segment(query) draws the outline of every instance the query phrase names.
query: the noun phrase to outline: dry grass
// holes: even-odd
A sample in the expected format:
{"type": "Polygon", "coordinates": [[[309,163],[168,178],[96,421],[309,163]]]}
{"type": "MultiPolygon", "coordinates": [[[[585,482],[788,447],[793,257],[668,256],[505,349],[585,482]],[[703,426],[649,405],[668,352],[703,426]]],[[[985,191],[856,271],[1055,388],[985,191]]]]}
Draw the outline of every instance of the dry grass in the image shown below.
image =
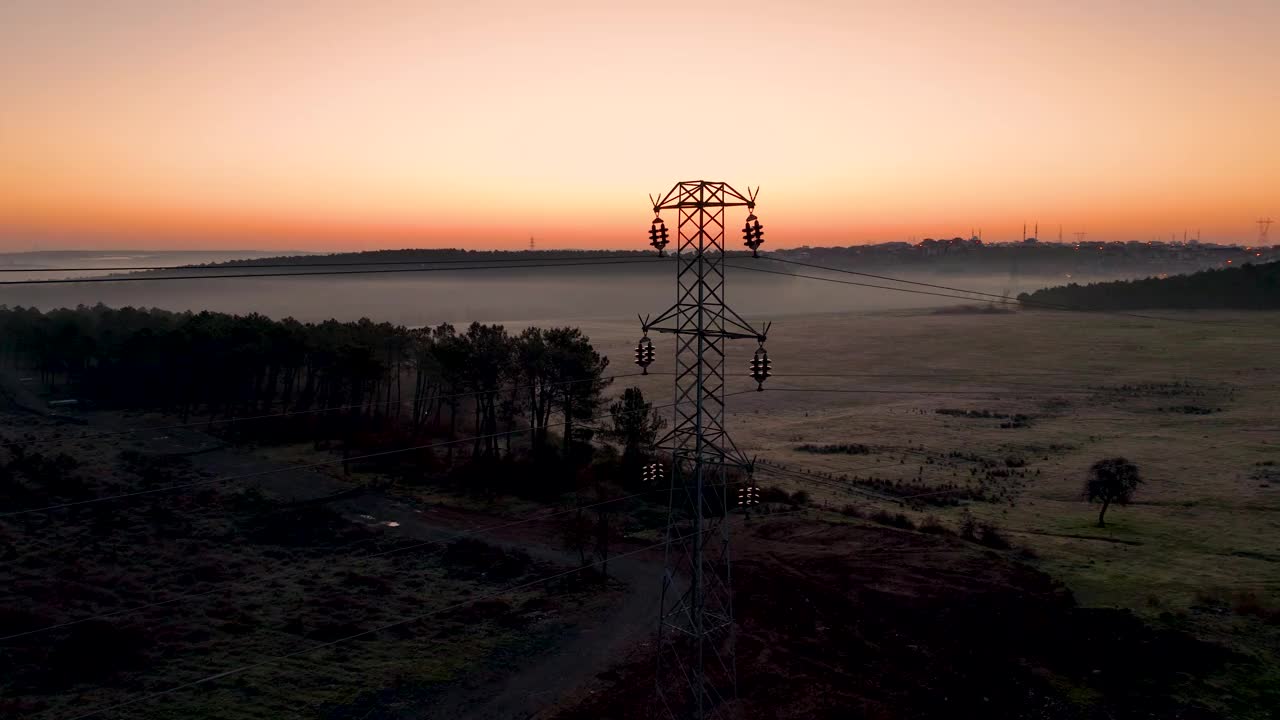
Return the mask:
{"type": "MultiPolygon", "coordinates": [[[[857,475],[864,489],[869,478],[926,492],[952,486],[984,491],[989,501],[964,502],[979,519],[995,521],[1043,556],[1045,566],[1067,581],[1085,603],[1141,607],[1147,594],[1158,593],[1172,605],[1188,607],[1199,587],[1234,587],[1273,597],[1280,589],[1280,474],[1271,463],[1280,462],[1280,424],[1273,411],[1280,398],[1280,371],[1269,360],[1280,325],[1277,313],[1202,313],[1177,315],[1194,323],[1052,313],[975,316],[896,312],[779,318],[768,344],[777,373],[766,388],[836,388],[869,393],[768,392],[731,397],[729,425],[739,446],[779,464],[831,474],[824,481],[857,475]],[[1146,480],[1131,507],[1111,509],[1106,529],[1095,528],[1097,510],[1079,498],[1086,470],[1095,459],[1122,454],[1139,465],[1146,480]],[[867,454],[813,453],[812,446],[866,445],[867,454]],[[1026,427],[1002,428],[1000,415],[1032,417],[1026,427]],[[1185,406],[1214,408],[1207,414],[1168,411],[1185,406]],[[793,374],[828,373],[855,377],[797,377],[793,374]],[[975,410],[970,417],[937,410],[975,410]]],[[[852,499],[876,502],[814,482],[808,491],[836,507],[852,499]]],[[[593,337],[622,345],[630,337],[625,326],[587,328],[593,337]]],[[[657,398],[670,393],[668,376],[637,379],[657,398]]],[[[960,510],[942,505],[928,511],[955,525],[960,510]]],[[[729,368],[744,366],[745,344],[728,357],[729,368]]],[[[807,482],[780,474],[768,481],[799,488],[807,482]]]]}
{"type": "MultiPolygon", "coordinates": [[[[768,344],[777,372],[769,389],[834,388],[866,392],[764,392],[732,397],[727,425],[741,449],[780,464],[822,472],[807,479],[760,469],[763,482],[791,493],[802,489],[832,509],[852,504],[863,517],[882,511],[958,531],[966,511],[1024,552],[1021,557],[1065,582],[1083,605],[1124,607],[1225,643],[1265,661],[1249,683],[1279,680],[1280,632],[1273,620],[1280,603],[1280,429],[1274,413],[1280,398],[1273,356],[1280,318],[1276,313],[1203,313],[1178,315],[1199,324],[1052,313],[939,315],[930,311],[778,317],[768,344]],[[1079,497],[1085,473],[1092,461],[1120,454],[1137,463],[1146,479],[1132,506],[1111,509],[1106,528],[1095,528],[1097,512],[1079,497]],[[873,499],[866,492],[902,497],[927,492],[958,503],[919,498],[915,508],[873,499]],[[866,445],[866,454],[801,451],[803,445],[866,445]],[[1026,415],[1030,421],[1016,428],[997,416],[1026,415]],[[858,477],[857,492],[844,487],[842,476],[858,477]],[[797,377],[827,372],[845,377],[797,377]]],[[[219,511],[235,497],[217,493],[186,508],[182,516],[147,523],[163,536],[127,529],[96,536],[93,530],[8,526],[0,541],[15,542],[15,532],[44,549],[11,568],[4,606],[65,592],[64,586],[34,587],[51,573],[85,598],[45,621],[162,597],[160,589],[201,589],[269,562],[297,566],[303,578],[245,590],[234,603],[210,597],[184,626],[143,614],[135,624],[150,633],[138,651],[142,670],[121,665],[112,689],[63,688],[39,695],[40,708],[95,705],[296,647],[305,638],[424,609],[423,595],[443,604],[475,590],[481,582],[451,573],[434,554],[419,564],[359,569],[326,561],[333,549],[236,544],[219,511]],[[309,614],[303,598],[336,597],[349,604],[309,614]],[[191,556],[213,558],[193,570],[191,556]],[[389,587],[374,578],[396,577],[389,587]]],[[[416,639],[379,635],[379,643],[357,643],[249,673],[209,691],[151,706],[136,716],[288,717],[299,708],[359,707],[370,701],[362,687],[389,688],[386,703],[406,702],[419,689],[456,675],[520,635],[497,621],[419,626],[416,639]]],[[[583,323],[593,340],[614,358],[627,358],[638,333],[631,323],[583,323]]],[[[104,491],[130,486],[112,456],[87,457],[82,473],[104,491]]],[[[728,357],[730,392],[751,387],[744,370],[753,344],[737,343],[728,357]]],[[[670,375],[620,380],[642,387],[655,402],[670,402],[670,375]]],[[[651,371],[671,371],[668,342],[651,371]]],[[[518,618],[522,599],[507,598],[518,618]]]]}
{"type": "MultiPolygon", "coordinates": [[[[761,469],[762,481],[788,489],[804,488],[832,509],[855,502],[865,516],[879,509],[896,513],[903,508],[831,486],[831,478],[859,476],[858,489],[906,495],[956,486],[986,497],[904,511],[918,523],[927,515],[956,530],[966,509],[980,522],[992,523],[1036,565],[1066,583],[1083,605],[1128,607],[1151,618],[1177,622],[1273,663],[1280,654],[1280,632],[1257,612],[1235,612],[1236,607],[1280,607],[1280,422],[1280,370],[1271,359],[1280,330],[1280,313],[1182,313],[1175,316],[1195,323],[1041,312],[978,316],[888,312],[777,318],[767,344],[777,372],[764,393],[731,397],[728,427],[742,449],[791,468],[829,474],[809,480],[761,469]],[[1146,479],[1131,506],[1110,509],[1106,528],[1096,528],[1097,508],[1080,499],[1085,474],[1092,461],[1119,455],[1136,462],[1146,479]],[[1228,603],[1227,614],[1205,612],[1196,596],[1208,591],[1246,594],[1250,603],[1228,603]],[[1025,427],[1001,428],[1002,419],[939,414],[940,408],[1032,417],[1025,427]],[[803,446],[868,445],[869,454],[812,453],[803,446]],[[767,389],[804,387],[875,391],[865,393],[771,392],[767,389]],[[1188,407],[1213,409],[1208,413],[1169,411],[1188,407]],[[796,377],[813,372],[853,377],[796,377]],[[995,468],[1009,472],[1007,477],[986,477],[995,468]]],[[[623,325],[602,325],[587,330],[619,357],[636,331],[623,325]]],[[[670,395],[670,376],[642,378],[645,391],[663,399],[670,395]]],[[[726,360],[730,371],[746,366],[749,344],[740,342],[726,360]]],[[[667,345],[650,371],[670,371],[667,345]]],[[[750,386],[743,376],[728,391],[750,386]]]]}
{"type": "MultiPolygon", "coordinates": [[[[0,643],[0,716],[70,716],[385,626],[390,628],[129,707],[129,717],[307,718],[322,715],[341,717],[352,707],[417,702],[488,662],[493,655],[531,642],[549,609],[577,601],[550,588],[553,601],[528,602],[544,596],[542,586],[509,593],[501,589],[550,573],[546,564],[475,540],[460,540],[378,557],[379,553],[415,542],[378,524],[354,521],[324,504],[291,504],[292,488],[281,495],[252,486],[206,487],[45,516],[23,516],[0,524],[6,560],[0,568],[0,636],[186,596],[185,600],[0,643]],[[491,600],[467,602],[497,592],[491,600]]],[[[183,461],[154,462],[133,453],[113,461],[110,444],[85,442],[76,451],[84,460],[80,472],[96,496],[118,489],[193,480],[200,476],[183,461]]]]}

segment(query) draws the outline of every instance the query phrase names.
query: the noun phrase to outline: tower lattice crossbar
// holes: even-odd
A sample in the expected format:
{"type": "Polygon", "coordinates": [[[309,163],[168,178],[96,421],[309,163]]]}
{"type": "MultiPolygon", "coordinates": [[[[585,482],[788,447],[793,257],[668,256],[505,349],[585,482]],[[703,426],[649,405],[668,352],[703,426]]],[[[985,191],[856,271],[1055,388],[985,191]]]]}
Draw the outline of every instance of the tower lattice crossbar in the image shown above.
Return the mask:
{"type": "MultiPolygon", "coordinates": [[[[724,182],[692,181],[678,183],[664,195],[652,198],[656,227],[663,227],[662,211],[676,211],[676,303],[655,318],[642,320],[646,341],[650,331],[673,335],[676,345],[674,422],[669,432],[655,444],[671,457],[672,463],[661,608],[658,627],[657,708],[667,718],[728,718],[736,695],[729,525],[725,520],[736,499],[727,485],[729,468],[750,469],[750,462],[736,447],[725,429],[725,346],[727,340],[746,339],[761,343],[751,368],[761,367],[757,380],[767,377],[768,361],[762,350],[768,326],[759,331],[726,305],[724,272],[726,208],[745,207],[750,214],[743,232],[748,247],[754,252],[761,242],[762,230],[754,215],[756,191],[743,194],[724,182]]],[[[654,243],[660,253],[665,241],[654,243]]]]}

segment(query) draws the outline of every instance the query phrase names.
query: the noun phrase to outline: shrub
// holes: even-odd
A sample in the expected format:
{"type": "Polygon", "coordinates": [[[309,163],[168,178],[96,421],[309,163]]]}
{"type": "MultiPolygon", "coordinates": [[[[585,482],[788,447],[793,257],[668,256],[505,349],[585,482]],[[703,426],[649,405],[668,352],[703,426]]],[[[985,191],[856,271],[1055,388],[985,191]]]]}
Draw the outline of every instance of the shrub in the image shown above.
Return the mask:
{"type": "Polygon", "coordinates": [[[1280,609],[1268,606],[1254,591],[1241,591],[1235,595],[1233,605],[1234,612],[1239,615],[1253,616],[1265,622],[1276,624],[1280,624],[1280,609]]]}
{"type": "Polygon", "coordinates": [[[1000,533],[997,525],[990,523],[982,523],[978,525],[979,534],[978,542],[985,546],[997,549],[1009,549],[1011,545],[1000,533]]]}
{"type": "Polygon", "coordinates": [[[861,455],[869,454],[871,450],[869,446],[861,444],[847,444],[849,443],[835,444],[817,445],[806,443],[796,447],[795,450],[818,454],[838,454],[861,455]]]}
{"type": "Polygon", "coordinates": [[[934,516],[927,516],[920,524],[918,528],[920,532],[928,534],[943,535],[953,535],[954,533],[951,529],[942,524],[934,516]]]}
{"type": "Polygon", "coordinates": [[[451,576],[472,579],[483,577],[487,579],[501,582],[515,579],[523,575],[531,565],[531,558],[523,552],[507,550],[473,538],[461,538],[449,543],[441,559],[448,568],[451,576]]]}
{"type": "Polygon", "coordinates": [[[777,503],[786,504],[791,502],[791,497],[786,491],[776,487],[761,487],[759,491],[759,495],[761,503],[777,503]]]}
{"type": "Polygon", "coordinates": [[[892,514],[883,510],[878,510],[870,515],[870,519],[875,522],[885,525],[898,528],[912,530],[916,529],[915,523],[903,513],[892,514]]]}

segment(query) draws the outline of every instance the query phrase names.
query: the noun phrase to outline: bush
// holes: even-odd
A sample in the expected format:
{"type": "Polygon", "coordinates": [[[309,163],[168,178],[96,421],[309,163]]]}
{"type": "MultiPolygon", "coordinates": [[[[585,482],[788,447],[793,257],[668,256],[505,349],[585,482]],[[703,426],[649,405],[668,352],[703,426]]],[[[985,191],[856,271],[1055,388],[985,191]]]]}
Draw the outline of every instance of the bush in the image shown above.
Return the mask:
{"type": "Polygon", "coordinates": [[[900,513],[894,514],[889,513],[883,510],[878,510],[870,515],[870,520],[885,525],[910,530],[916,529],[915,523],[904,514],[900,513]]]}
{"type": "Polygon", "coordinates": [[[859,508],[851,504],[846,504],[838,511],[843,515],[849,517],[862,518],[863,514],[859,508]]]}
{"type": "Polygon", "coordinates": [[[759,490],[759,498],[762,503],[770,503],[789,504],[791,501],[791,496],[784,490],[774,487],[761,487],[759,490]]]}
{"type": "Polygon", "coordinates": [[[1280,609],[1271,607],[1253,591],[1241,591],[1236,594],[1233,605],[1233,609],[1237,614],[1253,616],[1265,622],[1273,624],[1280,624],[1280,609]]]}
{"type": "Polygon", "coordinates": [[[532,564],[531,558],[525,553],[518,551],[509,551],[473,538],[460,538],[450,543],[443,554],[442,559],[452,577],[463,577],[469,579],[483,578],[500,582],[513,580],[525,574],[532,564]]]}
{"type": "Polygon", "coordinates": [[[920,532],[928,534],[943,535],[954,535],[955,533],[949,528],[942,524],[934,516],[927,516],[921,523],[918,528],[920,532]]]}
{"type": "Polygon", "coordinates": [[[795,448],[796,450],[806,452],[818,454],[838,454],[861,455],[869,454],[872,450],[869,446],[861,444],[835,444],[817,445],[806,443],[795,448]]]}
{"type": "Polygon", "coordinates": [[[1009,549],[1011,545],[1000,533],[997,525],[990,523],[982,523],[978,525],[979,534],[978,542],[985,546],[997,549],[1009,549]]]}

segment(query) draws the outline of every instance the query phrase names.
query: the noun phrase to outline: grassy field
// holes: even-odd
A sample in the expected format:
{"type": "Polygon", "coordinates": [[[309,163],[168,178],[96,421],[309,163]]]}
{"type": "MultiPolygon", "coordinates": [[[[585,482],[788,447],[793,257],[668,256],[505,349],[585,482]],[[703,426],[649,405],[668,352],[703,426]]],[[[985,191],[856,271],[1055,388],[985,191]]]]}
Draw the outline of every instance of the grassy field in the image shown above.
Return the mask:
{"type": "MultiPolygon", "coordinates": [[[[1012,547],[1007,553],[1064,583],[1082,606],[1126,608],[1156,625],[1189,632],[1240,654],[1195,699],[1234,717],[1264,717],[1239,710],[1265,707],[1280,684],[1280,432],[1274,356],[1280,313],[1171,314],[1175,320],[1051,313],[965,313],[899,310],[888,312],[777,317],[768,345],[776,373],[764,391],[732,396],[726,421],[739,447],[762,460],[756,477],[764,486],[808,493],[831,520],[846,508],[865,519],[881,513],[959,533],[968,524],[1012,547]],[[1111,508],[1104,529],[1080,493],[1090,463],[1119,454],[1138,464],[1145,480],[1131,506],[1111,508]]],[[[316,478],[341,483],[340,465],[294,483],[282,476],[260,494],[227,487],[192,493],[180,503],[145,502],[71,513],[72,524],[40,519],[2,524],[4,629],[15,631],[217,588],[175,614],[162,606],[123,623],[91,624],[7,644],[3,714],[65,716],[72,708],[101,706],[426,612],[551,569],[548,563],[479,544],[347,563],[345,542],[375,552],[405,541],[376,519],[366,524],[293,500],[317,495],[316,478]],[[71,686],[58,678],[92,674],[87,649],[113,647],[111,672],[71,686]],[[247,582],[272,566],[289,570],[268,582],[247,582]]],[[[348,642],[220,681],[203,692],[182,693],[129,708],[128,716],[359,717],[365,710],[418,707],[435,688],[548,640],[547,595],[517,592],[376,635],[378,642],[348,642]]],[[[229,457],[225,466],[154,465],[126,456],[127,442],[67,443],[81,464],[71,473],[91,496],[260,467],[263,462],[303,462],[314,454],[308,445],[229,457]]],[[[383,489],[420,508],[444,500],[458,509],[520,515],[537,510],[536,502],[457,497],[425,487],[383,489]]],[[[584,323],[584,329],[624,375],[639,329],[625,323],[584,323]]],[[[655,403],[671,402],[671,337],[656,336],[659,355],[650,376],[621,378],[612,390],[638,384],[655,403]]],[[[738,342],[730,348],[728,393],[754,388],[745,368],[755,343],[738,342]]],[[[4,428],[6,438],[72,432],[15,415],[4,428]]],[[[572,592],[550,598],[560,615],[575,612],[572,592]]],[[[177,433],[148,443],[180,443],[177,433]]]]}
{"type": "MultiPolygon", "coordinates": [[[[818,503],[902,512],[918,523],[930,517],[955,530],[969,517],[993,525],[1035,565],[1065,583],[1083,605],[1129,608],[1153,620],[1182,626],[1264,661],[1255,682],[1280,681],[1280,467],[1279,370],[1272,361],[1280,339],[1280,313],[1157,313],[1171,320],[1045,312],[974,314],[899,312],[777,317],[767,345],[776,371],[763,392],[729,398],[729,428],[740,448],[787,470],[760,467],[761,484],[808,491],[818,503]],[[1089,466],[1098,459],[1122,455],[1138,465],[1145,480],[1130,507],[1112,507],[1105,528],[1096,527],[1098,507],[1083,502],[1082,487],[1089,466]],[[901,506],[869,495],[938,493],[901,506]]],[[[587,331],[617,359],[639,333],[626,325],[599,325],[587,331]]],[[[754,343],[738,342],[728,357],[729,392],[752,387],[745,368],[754,343]]],[[[671,376],[620,380],[641,385],[660,402],[669,398],[671,376]]],[[[659,358],[650,372],[671,371],[669,336],[658,336],[659,358]]]]}
{"type": "MultiPolygon", "coordinates": [[[[1012,458],[1015,478],[992,478],[987,484],[1002,502],[963,502],[975,516],[1015,533],[1089,603],[1148,606],[1151,595],[1170,607],[1188,607],[1200,592],[1253,591],[1274,599],[1280,588],[1280,420],[1275,416],[1280,372],[1269,359],[1280,344],[1280,314],[1177,314],[1178,321],[1043,313],[965,315],[897,312],[780,318],[767,342],[776,373],[763,392],[729,398],[729,424],[737,443],[748,452],[791,468],[898,481],[926,492],[948,483],[979,482],[985,462],[1006,470],[1012,458]],[[1082,501],[1081,490],[1089,464],[1119,454],[1138,464],[1145,479],[1132,506],[1111,508],[1106,528],[1096,528],[1097,508],[1082,501]],[[802,446],[867,444],[870,453],[814,452],[802,446]],[[854,473],[851,468],[886,465],[854,473]]],[[[638,332],[624,326],[600,326],[587,329],[617,359],[638,332]]],[[[753,386],[744,369],[753,344],[741,342],[729,354],[729,392],[753,386]]],[[[618,380],[641,386],[658,402],[668,402],[670,375],[618,380]]],[[[815,497],[833,503],[877,501],[824,484],[808,488],[815,497]]],[[[917,513],[955,522],[963,508],[941,504],[917,513]]],[[[650,371],[670,371],[667,337],[659,336],[659,359],[650,371]]]]}

